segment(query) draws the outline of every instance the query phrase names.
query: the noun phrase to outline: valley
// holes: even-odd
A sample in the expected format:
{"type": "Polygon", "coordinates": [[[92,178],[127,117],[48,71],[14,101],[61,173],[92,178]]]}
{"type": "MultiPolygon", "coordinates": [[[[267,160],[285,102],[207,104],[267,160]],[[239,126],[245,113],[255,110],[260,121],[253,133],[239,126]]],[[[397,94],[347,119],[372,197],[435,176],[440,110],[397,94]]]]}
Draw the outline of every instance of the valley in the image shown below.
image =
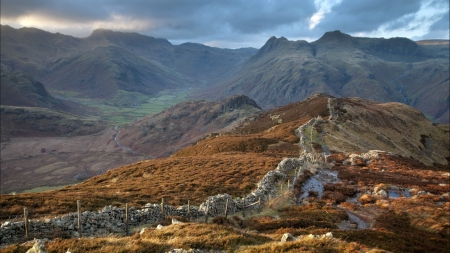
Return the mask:
{"type": "Polygon", "coordinates": [[[374,38],[356,37],[337,31],[328,32],[316,41],[291,41],[273,36],[260,48],[221,49],[194,43],[174,45],[167,40],[134,33],[97,29],[84,39],[32,28],[16,29],[2,24],[1,49],[1,113],[0,240],[2,252],[25,252],[34,242],[24,239],[24,206],[30,214],[31,234],[37,238],[49,238],[45,243],[50,252],[65,252],[69,247],[78,252],[143,252],[147,251],[166,252],[180,247],[186,250],[240,252],[444,252],[449,244],[450,173],[449,82],[448,40],[426,40],[415,42],[405,38],[374,38]],[[82,204],[82,214],[75,214],[78,199],[82,204]]]}

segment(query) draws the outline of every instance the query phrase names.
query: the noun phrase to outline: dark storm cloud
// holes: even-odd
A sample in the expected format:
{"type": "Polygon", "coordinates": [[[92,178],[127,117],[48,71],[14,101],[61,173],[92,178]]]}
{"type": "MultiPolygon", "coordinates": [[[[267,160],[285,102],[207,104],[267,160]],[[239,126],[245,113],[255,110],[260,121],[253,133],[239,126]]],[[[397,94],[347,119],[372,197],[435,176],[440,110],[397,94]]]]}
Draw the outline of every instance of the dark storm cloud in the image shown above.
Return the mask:
{"type": "Polygon", "coordinates": [[[448,38],[448,0],[315,0],[304,0],[300,1],[282,0],[143,0],[1,0],[1,16],[2,24],[13,24],[17,28],[25,25],[81,37],[88,36],[95,28],[103,28],[121,31],[131,31],[156,37],[166,38],[175,43],[179,43],[188,41],[228,47],[248,46],[259,47],[271,36],[284,36],[290,39],[303,39],[316,40],[328,31],[337,30],[352,34],[360,33],[373,36],[379,36],[376,32],[381,26],[385,30],[398,30],[411,31],[410,37],[425,36],[426,32],[416,35],[413,30],[417,28],[417,21],[414,21],[415,15],[426,2],[430,6],[438,6],[440,10],[447,8],[446,15],[433,24],[428,24],[429,28],[428,36],[438,35],[443,38],[448,38]],[[326,6],[325,11],[315,26],[311,26],[310,19],[321,7],[326,6]],[[25,23],[23,18],[31,17],[25,23]]]}
{"type": "Polygon", "coordinates": [[[230,32],[235,31],[239,33],[250,34],[254,34],[263,31],[268,31],[277,27],[306,19],[316,10],[313,1],[303,1],[302,4],[293,4],[292,1],[282,0],[275,1],[271,0],[252,0],[242,1],[238,0],[208,1],[179,1],[163,1],[159,2],[149,1],[134,1],[132,5],[124,1],[114,1],[111,8],[121,14],[137,16],[143,18],[150,18],[164,25],[160,30],[169,30],[167,29],[192,31],[194,37],[197,32],[203,34],[228,31],[230,32]]]}

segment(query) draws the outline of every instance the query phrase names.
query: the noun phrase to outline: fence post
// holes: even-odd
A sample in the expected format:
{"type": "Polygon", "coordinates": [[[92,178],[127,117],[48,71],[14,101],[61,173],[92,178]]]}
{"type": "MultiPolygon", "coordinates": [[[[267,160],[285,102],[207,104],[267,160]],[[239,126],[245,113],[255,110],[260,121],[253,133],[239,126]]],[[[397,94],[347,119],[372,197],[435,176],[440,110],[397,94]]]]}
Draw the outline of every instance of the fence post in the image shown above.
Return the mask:
{"type": "Polygon", "coordinates": [[[283,194],[283,185],[281,181],[280,186],[281,189],[280,190],[280,195],[283,194]]]}
{"type": "Polygon", "coordinates": [[[245,198],[243,198],[242,207],[242,214],[244,218],[245,216],[245,198]]]}
{"type": "Polygon", "coordinates": [[[205,223],[207,223],[208,216],[209,206],[209,200],[207,200],[206,205],[205,219],[205,223]]]}
{"type": "Polygon", "coordinates": [[[27,241],[29,237],[28,231],[29,233],[28,226],[28,209],[26,208],[24,208],[24,219],[25,233],[25,237],[27,241]]]}
{"type": "Polygon", "coordinates": [[[161,220],[164,220],[164,198],[162,198],[161,205],[161,220]]]}
{"type": "Polygon", "coordinates": [[[188,199],[187,210],[187,217],[190,222],[190,202],[188,199]]]}
{"type": "Polygon", "coordinates": [[[79,236],[81,239],[82,235],[81,220],[81,201],[79,200],[77,200],[77,205],[78,221],[78,228],[79,236]]]}
{"type": "Polygon", "coordinates": [[[228,207],[229,199],[226,200],[225,211],[225,218],[227,218],[228,211],[228,207]]]}
{"type": "Polygon", "coordinates": [[[260,212],[262,208],[261,203],[261,197],[259,197],[258,204],[258,205],[260,212]]]}
{"type": "Polygon", "coordinates": [[[128,211],[129,207],[127,202],[126,204],[125,213],[125,232],[127,237],[128,235],[128,226],[129,226],[128,222],[129,218],[128,211]]]}
{"type": "Polygon", "coordinates": [[[287,183],[287,189],[289,192],[290,186],[290,182],[288,178],[287,183]]]}

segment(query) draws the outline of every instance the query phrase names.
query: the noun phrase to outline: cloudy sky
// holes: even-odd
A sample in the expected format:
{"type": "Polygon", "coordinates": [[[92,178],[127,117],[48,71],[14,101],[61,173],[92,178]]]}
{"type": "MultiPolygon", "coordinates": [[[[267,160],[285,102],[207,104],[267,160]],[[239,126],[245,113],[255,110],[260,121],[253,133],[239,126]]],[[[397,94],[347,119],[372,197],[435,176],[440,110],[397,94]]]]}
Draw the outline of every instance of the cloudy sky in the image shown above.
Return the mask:
{"type": "Polygon", "coordinates": [[[449,39],[449,0],[444,0],[1,0],[1,24],[17,28],[26,27],[34,27],[53,32],[57,32],[78,37],[87,37],[94,29],[101,28],[119,31],[134,32],[160,38],[166,38],[174,44],[193,42],[219,47],[230,48],[249,47],[260,48],[272,36],[283,36],[291,40],[302,40],[313,41],[319,38],[327,31],[340,30],[353,36],[376,37],[406,37],[414,40],[427,39],[449,39]]]}

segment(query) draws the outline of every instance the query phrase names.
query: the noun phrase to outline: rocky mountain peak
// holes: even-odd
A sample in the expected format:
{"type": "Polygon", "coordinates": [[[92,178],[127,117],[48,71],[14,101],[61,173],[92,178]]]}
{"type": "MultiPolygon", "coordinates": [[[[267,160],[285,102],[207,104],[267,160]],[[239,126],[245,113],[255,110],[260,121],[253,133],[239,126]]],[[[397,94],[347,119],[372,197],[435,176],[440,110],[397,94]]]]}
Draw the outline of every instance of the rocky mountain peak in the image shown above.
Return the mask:
{"type": "Polygon", "coordinates": [[[269,38],[269,39],[265,44],[260,50],[260,51],[264,52],[268,52],[278,48],[283,45],[286,45],[289,41],[284,37],[277,38],[274,36],[273,36],[269,38]]]}
{"type": "Polygon", "coordinates": [[[326,32],[320,39],[314,42],[318,44],[330,42],[336,42],[340,43],[347,42],[352,42],[354,38],[351,36],[347,34],[343,33],[339,30],[335,30],[335,31],[326,32]]]}
{"type": "Polygon", "coordinates": [[[248,105],[259,109],[262,110],[257,104],[255,101],[248,97],[244,95],[235,95],[233,96],[225,99],[220,102],[221,104],[221,108],[223,112],[228,111],[235,109],[240,108],[245,105],[248,105]]]}

